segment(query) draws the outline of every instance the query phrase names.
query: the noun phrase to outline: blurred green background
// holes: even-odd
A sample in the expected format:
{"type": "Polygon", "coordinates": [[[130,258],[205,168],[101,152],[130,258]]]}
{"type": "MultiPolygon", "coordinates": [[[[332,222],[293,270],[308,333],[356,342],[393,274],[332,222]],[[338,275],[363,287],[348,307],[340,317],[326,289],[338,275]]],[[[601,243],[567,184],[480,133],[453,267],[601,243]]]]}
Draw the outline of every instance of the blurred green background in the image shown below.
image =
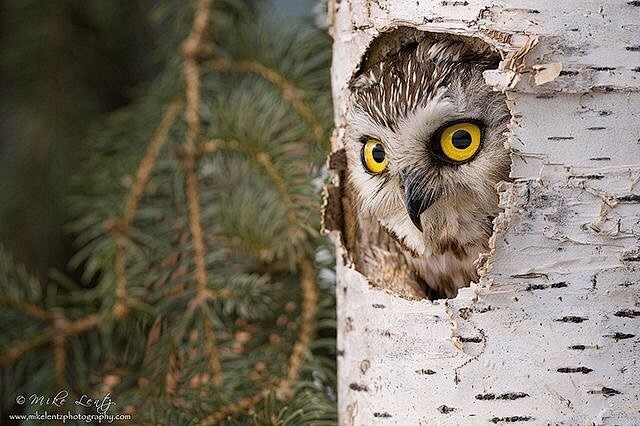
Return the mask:
{"type": "MultiPolygon", "coordinates": [[[[110,113],[132,104],[149,83],[161,72],[166,56],[176,47],[176,23],[171,21],[171,8],[190,7],[189,2],[173,2],[149,0],[0,0],[0,94],[0,241],[19,263],[24,264],[42,280],[46,279],[49,269],[55,268],[76,276],[78,272],[67,268],[69,260],[73,253],[72,236],[64,229],[71,219],[66,198],[69,194],[69,179],[87,153],[87,133],[110,113]]],[[[315,0],[254,0],[250,2],[270,16],[307,20],[310,25],[322,24],[323,3],[315,0]]]]}
{"type": "MultiPolygon", "coordinates": [[[[116,413],[130,413],[136,420],[124,424],[335,424],[335,295],[332,245],[319,233],[321,192],[332,121],[329,69],[331,52],[321,0],[214,0],[198,56],[200,99],[196,106],[201,127],[195,144],[187,137],[185,59],[180,46],[190,34],[198,0],[0,0],[0,324],[0,425],[12,414],[31,414],[42,406],[17,403],[16,395],[53,395],[61,389],[98,399],[109,392],[118,403],[116,413]],[[144,180],[139,176],[164,116],[169,122],[144,180]],[[193,193],[189,195],[189,179],[196,182],[200,221],[194,220],[193,193]],[[137,183],[142,186],[130,217],[126,211],[137,183]],[[203,238],[197,238],[193,222],[201,224],[203,238]]],[[[91,413],[91,408],[72,407],[75,412],[91,413]]]]}

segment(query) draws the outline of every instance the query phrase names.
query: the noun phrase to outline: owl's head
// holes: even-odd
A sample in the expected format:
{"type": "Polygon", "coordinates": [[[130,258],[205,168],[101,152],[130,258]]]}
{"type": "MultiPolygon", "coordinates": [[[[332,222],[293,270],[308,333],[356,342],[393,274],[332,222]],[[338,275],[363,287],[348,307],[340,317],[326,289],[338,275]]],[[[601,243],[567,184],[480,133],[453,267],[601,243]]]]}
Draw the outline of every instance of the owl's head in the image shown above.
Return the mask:
{"type": "Polygon", "coordinates": [[[406,43],[377,62],[364,66],[351,82],[352,97],[347,144],[350,184],[356,195],[359,214],[374,218],[393,236],[416,256],[445,250],[452,240],[460,244],[477,243],[487,240],[492,228],[491,221],[498,212],[497,182],[508,178],[510,159],[505,143],[510,116],[504,95],[486,86],[482,72],[496,67],[499,59],[487,48],[479,50],[460,40],[440,37],[425,37],[406,43]]]}

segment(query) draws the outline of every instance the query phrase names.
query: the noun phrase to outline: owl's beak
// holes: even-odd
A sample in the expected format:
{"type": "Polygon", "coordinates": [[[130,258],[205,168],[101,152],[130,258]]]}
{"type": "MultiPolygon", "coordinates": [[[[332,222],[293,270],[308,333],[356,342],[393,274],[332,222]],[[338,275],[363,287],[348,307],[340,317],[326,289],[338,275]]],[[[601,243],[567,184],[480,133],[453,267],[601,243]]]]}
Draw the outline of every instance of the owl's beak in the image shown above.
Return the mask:
{"type": "Polygon", "coordinates": [[[401,187],[404,191],[406,208],[409,216],[412,222],[421,233],[423,230],[420,218],[421,214],[434,203],[437,201],[440,196],[440,191],[424,187],[421,183],[422,182],[411,179],[409,174],[406,174],[400,179],[401,187]]]}

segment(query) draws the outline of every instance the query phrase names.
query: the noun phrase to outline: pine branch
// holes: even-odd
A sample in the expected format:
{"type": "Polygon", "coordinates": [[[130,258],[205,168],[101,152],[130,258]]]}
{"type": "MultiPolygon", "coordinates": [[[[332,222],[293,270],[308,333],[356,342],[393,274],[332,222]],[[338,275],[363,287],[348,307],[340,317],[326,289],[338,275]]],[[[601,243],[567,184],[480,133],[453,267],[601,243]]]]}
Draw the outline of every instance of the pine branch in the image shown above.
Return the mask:
{"type": "Polygon", "coordinates": [[[37,306],[33,304],[13,299],[5,295],[0,294],[0,305],[28,316],[43,321],[49,321],[52,319],[52,315],[48,312],[37,306]]]}
{"type": "Polygon", "coordinates": [[[318,246],[324,244],[317,232],[319,197],[311,182],[317,172],[309,136],[320,142],[329,126],[324,114],[331,111],[322,101],[309,102],[327,91],[325,54],[314,54],[325,45],[313,42],[313,33],[284,32],[278,43],[293,41],[309,49],[280,50],[271,57],[239,53],[253,36],[237,41],[223,31],[241,22],[251,32],[254,18],[236,10],[228,15],[224,1],[217,2],[200,0],[187,23],[188,8],[177,3],[167,14],[182,25],[182,40],[168,43],[176,48],[162,72],[137,104],[112,116],[94,135],[95,149],[78,179],[78,192],[71,201],[80,218],[70,227],[80,245],[74,260],[93,287],[66,290],[54,297],[57,287],[51,285],[48,303],[39,304],[42,296],[0,295],[0,306],[10,309],[9,318],[29,317],[34,336],[10,338],[10,349],[0,351],[0,367],[53,354],[47,365],[46,379],[51,386],[72,385],[86,390],[109,389],[123,401],[123,409],[151,423],[170,423],[198,419],[204,424],[248,421],[255,410],[257,418],[279,419],[293,423],[334,418],[334,360],[331,288],[319,273],[318,246]],[[154,131],[149,126],[150,116],[159,117],[158,105],[167,105],[154,131]]]}
{"type": "Polygon", "coordinates": [[[0,354],[0,368],[11,363],[20,358],[25,354],[35,349],[40,346],[48,344],[57,340],[65,340],[69,337],[86,332],[96,327],[99,323],[99,317],[94,314],[78,320],[71,321],[61,316],[55,316],[51,318],[52,324],[44,330],[41,334],[19,344],[15,344],[0,354]]]}
{"type": "Polygon", "coordinates": [[[152,170],[158,158],[162,146],[167,137],[169,131],[174,122],[181,107],[180,102],[174,101],[167,109],[147,147],[147,150],[137,170],[134,182],[131,186],[126,200],[122,219],[119,220],[119,226],[112,228],[118,231],[116,238],[117,244],[114,262],[114,269],[116,276],[116,302],[113,309],[116,318],[120,318],[126,315],[128,308],[127,281],[126,272],[126,247],[131,226],[142,196],[143,192],[148,181],[152,170]]]}
{"type": "Polygon", "coordinates": [[[52,340],[53,336],[50,330],[39,335],[38,335],[29,340],[18,343],[14,343],[11,347],[4,350],[0,355],[0,367],[3,367],[19,359],[29,352],[38,348],[39,347],[48,343],[52,340]]]}
{"type": "MultiPolygon", "coordinates": [[[[183,44],[182,51],[184,58],[185,91],[186,105],[187,137],[184,154],[182,158],[189,214],[190,228],[193,245],[196,270],[195,275],[198,290],[191,306],[199,306],[207,302],[212,295],[207,289],[208,278],[205,263],[205,247],[202,234],[201,219],[201,208],[199,199],[198,180],[196,175],[198,142],[200,138],[200,123],[198,113],[200,101],[200,67],[198,58],[204,47],[204,32],[208,22],[212,4],[212,0],[199,0],[190,34],[183,44]]],[[[210,361],[214,376],[214,383],[219,385],[222,381],[222,368],[216,335],[211,322],[206,320],[205,325],[207,342],[206,349],[210,356],[210,361]]]]}
{"type": "MultiPolygon", "coordinates": [[[[302,320],[298,337],[290,357],[286,377],[281,379],[276,387],[279,398],[285,399],[290,397],[292,393],[291,388],[298,378],[304,359],[304,353],[308,348],[313,336],[318,295],[315,280],[315,269],[312,261],[302,255],[298,255],[296,262],[301,273],[300,286],[303,301],[302,310],[302,320]]],[[[298,225],[290,195],[282,177],[273,166],[268,156],[264,153],[254,154],[255,161],[263,166],[273,181],[285,201],[288,212],[289,226],[293,229],[298,229],[298,225]]],[[[199,424],[215,424],[239,411],[249,409],[269,394],[270,389],[266,388],[261,390],[250,397],[224,407],[211,415],[201,420],[199,424]]],[[[213,151],[220,146],[229,147],[253,154],[249,151],[242,149],[242,145],[234,141],[228,142],[210,141],[203,146],[207,150],[213,151]]]]}
{"type": "Polygon", "coordinates": [[[255,152],[249,147],[237,141],[233,140],[226,141],[222,140],[211,140],[204,142],[201,146],[202,153],[215,153],[216,151],[223,150],[239,152],[248,155],[257,164],[261,166],[272,180],[283,200],[287,212],[287,216],[290,227],[290,235],[294,242],[304,238],[304,234],[300,231],[299,223],[296,214],[295,205],[291,195],[288,190],[286,181],[282,175],[276,170],[268,153],[264,152],[255,152]]]}
{"type": "Polygon", "coordinates": [[[198,107],[200,103],[200,69],[198,58],[201,55],[204,48],[204,32],[209,20],[209,17],[212,5],[212,0],[199,0],[197,4],[197,8],[195,12],[190,34],[184,42],[182,46],[182,52],[184,59],[185,93],[186,105],[185,117],[187,122],[187,142],[195,149],[200,131],[200,123],[198,113],[198,107]]]}
{"type": "Polygon", "coordinates": [[[322,125],[309,106],[303,101],[298,88],[281,74],[274,70],[254,60],[240,60],[233,63],[227,59],[218,58],[206,62],[206,66],[218,72],[228,73],[229,72],[252,73],[260,76],[276,86],[281,92],[283,99],[290,103],[298,113],[302,119],[306,121],[312,129],[317,140],[321,141],[324,133],[322,125]]]}

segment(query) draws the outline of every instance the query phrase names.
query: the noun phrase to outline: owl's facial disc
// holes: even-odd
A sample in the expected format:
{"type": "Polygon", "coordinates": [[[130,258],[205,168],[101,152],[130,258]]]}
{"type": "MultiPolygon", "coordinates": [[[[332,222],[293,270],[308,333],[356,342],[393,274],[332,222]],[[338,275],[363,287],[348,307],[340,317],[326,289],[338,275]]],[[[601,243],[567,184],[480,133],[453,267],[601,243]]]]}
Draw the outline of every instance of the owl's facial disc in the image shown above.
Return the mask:
{"type": "Polygon", "coordinates": [[[412,222],[421,233],[423,230],[420,217],[423,212],[437,201],[441,194],[441,190],[425,187],[420,177],[420,173],[415,170],[409,170],[405,169],[400,175],[400,186],[404,193],[404,200],[408,215],[412,222]]]}

